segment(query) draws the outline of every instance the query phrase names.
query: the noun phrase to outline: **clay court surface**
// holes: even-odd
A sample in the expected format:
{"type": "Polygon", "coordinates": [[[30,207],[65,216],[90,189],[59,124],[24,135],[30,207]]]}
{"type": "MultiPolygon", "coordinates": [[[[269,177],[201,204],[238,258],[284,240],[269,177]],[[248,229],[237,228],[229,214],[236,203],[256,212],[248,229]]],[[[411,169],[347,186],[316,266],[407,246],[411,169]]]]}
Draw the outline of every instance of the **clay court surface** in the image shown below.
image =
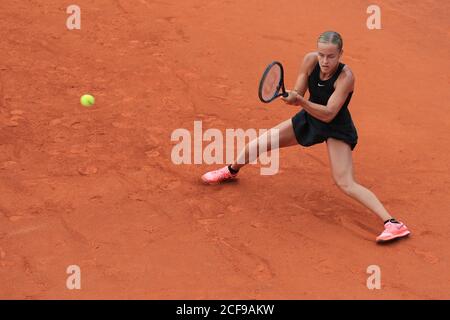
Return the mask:
{"type": "Polygon", "coordinates": [[[441,1],[377,1],[382,11],[382,30],[369,30],[366,25],[368,1],[312,1],[92,0],[76,0],[81,9],[81,30],[69,31],[66,27],[68,1],[1,0],[0,11],[0,298],[7,299],[344,299],[450,299],[450,134],[449,2],[441,1]],[[212,187],[201,184],[200,175],[221,165],[173,165],[171,133],[181,127],[193,131],[194,121],[203,121],[203,129],[269,128],[294,115],[298,110],[279,101],[263,106],[256,96],[259,78],[266,65],[274,59],[284,62],[288,89],[293,85],[304,53],[314,50],[318,34],[332,28],[344,37],[344,61],[356,75],[355,93],[349,107],[359,134],[359,143],[354,152],[355,178],[374,192],[394,216],[407,223],[412,232],[411,238],[380,247],[374,240],[383,228],[377,217],[337,189],[332,180],[325,143],[307,149],[299,146],[281,150],[280,172],[273,176],[260,176],[260,164],[244,167],[237,182],[212,187]],[[66,289],[66,267],[77,264],[81,269],[81,290],[66,289]],[[366,268],[372,264],[381,267],[382,290],[368,290],[366,268]],[[88,109],[79,104],[80,95],[90,92],[97,98],[96,105],[88,109]]]}

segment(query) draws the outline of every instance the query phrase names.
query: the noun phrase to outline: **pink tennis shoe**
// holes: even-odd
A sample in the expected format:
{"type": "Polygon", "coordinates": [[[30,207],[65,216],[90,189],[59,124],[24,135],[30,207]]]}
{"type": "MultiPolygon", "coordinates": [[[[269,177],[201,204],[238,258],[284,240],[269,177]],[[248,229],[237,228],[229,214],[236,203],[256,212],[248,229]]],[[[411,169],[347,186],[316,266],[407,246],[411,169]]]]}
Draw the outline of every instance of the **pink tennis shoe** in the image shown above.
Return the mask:
{"type": "Polygon", "coordinates": [[[397,223],[387,222],[385,225],[385,230],[377,237],[376,241],[382,243],[380,242],[385,242],[399,238],[407,236],[411,233],[410,232],[404,223],[397,223]]]}
{"type": "Polygon", "coordinates": [[[220,169],[208,172],[201,177],[201,178],[204,183],[211,184],[218,184],[222,182],[235,179],[237,177],[237,173],[233,174],[229,171],[228,166],[226,166],[220,169]]]}

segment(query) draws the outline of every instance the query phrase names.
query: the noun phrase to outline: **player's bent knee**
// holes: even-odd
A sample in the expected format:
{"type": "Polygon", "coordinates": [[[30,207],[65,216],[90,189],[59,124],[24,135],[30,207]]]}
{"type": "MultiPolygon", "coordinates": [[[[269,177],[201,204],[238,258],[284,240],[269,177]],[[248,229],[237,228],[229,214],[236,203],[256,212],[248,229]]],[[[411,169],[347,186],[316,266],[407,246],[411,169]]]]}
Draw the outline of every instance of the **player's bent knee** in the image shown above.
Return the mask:
{"type": "Polygon", "coordinates": [[[347,179],[335,179],[335,183],[341,191],[348,195],[352,195],[354,192],[355,186],[356,186],[355,182],[347,179]]]}

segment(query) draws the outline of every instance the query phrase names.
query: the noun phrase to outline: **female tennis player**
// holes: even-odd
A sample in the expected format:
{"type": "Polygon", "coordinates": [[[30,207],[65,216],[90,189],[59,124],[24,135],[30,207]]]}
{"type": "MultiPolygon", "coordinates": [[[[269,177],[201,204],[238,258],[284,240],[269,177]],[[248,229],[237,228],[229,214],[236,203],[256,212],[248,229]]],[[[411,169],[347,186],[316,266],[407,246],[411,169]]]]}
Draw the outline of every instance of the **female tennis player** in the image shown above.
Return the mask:
{"type": "MultiPolygon", "coordinates": [[[[411,233],[406,226],[392,217],[374,194],[369,190],[355,181],[353,173],[352,152],[357,143],[358,136],[348,108],[354,89],[355,79],[350,67],[340,62],[343,52],[343,40],[338,32],[326,31],[318,37],[317,51],[306,54],[293,90],[288,90],[289,96],[282,99],[289,105],[299,106],[303,109],[292,118],[285,121],[274,127],[279,133],[279,149],[299,144],[306,147],[321,143],[326,142],[333,179],[338,187],[347,195],[358,201],[379,216],[384,223],[384,231],[376,238],[376,242],[384,242],[407,236],[411,233]],[[308,89],[310,96],[308,100],[303,97],[308,89]]],[[[254,159],[249,159],[250,150],[258,150],[258,145],[271,140],[272,136],[270,129],[262,141],[263,135],[252,141],[239,153],[237,161],[221,169],[209,172],[201,176],[204,183],[215,184],[236,178],[240,169],[254,159]]],[[[270,142],[266,150],[270,150],[270,142]]]]}

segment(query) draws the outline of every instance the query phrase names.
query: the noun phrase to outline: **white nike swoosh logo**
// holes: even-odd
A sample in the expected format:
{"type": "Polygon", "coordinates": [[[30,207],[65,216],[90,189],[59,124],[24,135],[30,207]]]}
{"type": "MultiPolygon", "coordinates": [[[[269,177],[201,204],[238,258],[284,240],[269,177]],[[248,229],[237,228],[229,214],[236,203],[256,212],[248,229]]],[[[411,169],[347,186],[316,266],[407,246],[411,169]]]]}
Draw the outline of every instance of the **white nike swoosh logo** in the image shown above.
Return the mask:
{"type": "Polygon", "coordinates": [[[320,87],[324,87],[326,85],[321,85],[319,82],[318,85],[320,87]]]}

